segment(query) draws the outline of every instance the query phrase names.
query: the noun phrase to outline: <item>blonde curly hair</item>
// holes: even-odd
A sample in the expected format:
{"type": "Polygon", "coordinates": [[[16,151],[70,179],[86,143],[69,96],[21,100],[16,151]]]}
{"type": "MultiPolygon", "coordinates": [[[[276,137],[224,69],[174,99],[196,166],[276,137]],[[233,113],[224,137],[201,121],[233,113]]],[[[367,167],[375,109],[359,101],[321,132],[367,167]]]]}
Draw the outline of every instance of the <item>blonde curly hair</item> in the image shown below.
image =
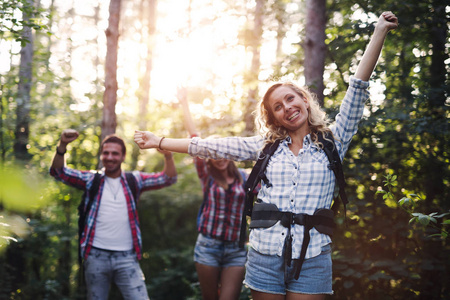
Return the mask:
{"type": "Polygon", "coordinates": [[[328,133],[332,134],[330,129],[328,128],[329,120],[325,112],[320,106],[315,95],[309,91],[307,87],[300,87],[290,82],[285,83],[277,83],[269,87],[259,104],[256,117],[257,125],[262,132],[265,139],[265,143],[272,143],[276,140],[285,138],[289,135],[287,129],[281,126],[277,125],[272,110],[269,105],[269,98],[276,89],[283,86],[291,89],[298,95],[303,98],[305,98],[309,105],[307,109],[308,113],[308,122],[311,132],[312,141],[317,144],[322,148],[323,146],[318,141],[317,135],[319,132],[323,134],[328,133]]]}

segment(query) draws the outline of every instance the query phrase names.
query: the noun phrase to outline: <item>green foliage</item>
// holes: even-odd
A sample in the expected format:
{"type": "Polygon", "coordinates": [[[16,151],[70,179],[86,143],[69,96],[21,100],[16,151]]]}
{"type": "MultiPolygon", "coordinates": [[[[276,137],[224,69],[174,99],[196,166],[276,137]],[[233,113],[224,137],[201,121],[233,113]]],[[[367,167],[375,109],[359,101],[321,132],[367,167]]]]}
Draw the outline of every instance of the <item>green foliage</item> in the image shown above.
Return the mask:
{"type": "Polygon", "coordinates": [[[388,190],[384,190],[384,189],[377,191],[377,194],[383,194],[383,199],[389,207],[388,201],[392,206],[392,202],[394,203],[398,202],[399,205],[412,217],[409,221],[410,224],[418,224],[424,227],[428,226],[439,231],[438,232],[429,236],[432,237],[439,237],[445,239],[449,237],[448,231],[442,226],[450,224],[450,219],[443,220],[439,224],[438,219],[442,219],[450,215],[450,211],[445,213],[438,214],[438,212],[434,212],[427,214],[422,213],[415,210],[418,201],[425,201],[422,197],[416,194],[412,194],[406,195],[409,197],[403,197],[397,201],[395,196],[392,191],[392,188],[398,186],[397,176],[392,174],[386,174],[384,182],[384,186],[386,186],[388,190]]]}
{"type": "MultiPolygon", "coordinates": [[[[340,0],[328,2],[327,44],[329,49],[326,71],[327,94],[324,105],[331,118],[335,116],[356,62],[366,45],[376,19],[383,10],[392,10],[399,17],[400,27],[388,36],[381,58],[371,80],[372,97],[344,161],[349,201],[346,226],[342,212],[337,215],[338,228],[333,238],[333,261],[334,295],[328,299],[450,299],[450,249],[448,235],[448,212],[450,208],[450,138],[448,106],[449,85],[448,80],[449,63],[447,50],[440,51],[440,40],[448,41],[448,9],[444,1],[360,1],[340,0]]],[[[34,45],[33,74],[29,152],[33,157],[27,166],[15,164],[13,153],[15,115],[15,95],[19,78],[17,65],[12,64],[9,73],[1,76],[1,151],[2,171],[0,180],[3,208],[0,221],[0,235],[6,237],[0,256],[0,299],[84,299],[78,275],[76,209],[82,193],[52,180],[47,173],[61,130],[71,127],[80,130],[81,137],[69,147],[66,157],[70,167],[82,169],[96,169],[101,124],[102,78],[92,80],[92,91],[84,96],[89,99],[89,109],[82,111],[70,109],[80,101],[73,94],[71,67],[67,57],[58,57],[49,50],[53,41],[44,28],[36,36],[34,45]],[[19,210],[18,203],[28,203],[19,210]],[[5,174],[16,169],[24,171],[5,174]]],[[[151,299],[199,299],[200,292],[192,257],[196,234],[196,215],[202,199],[201,187],[190,157],[176,154],[175,158],[179,176],[177,184],[165,189],[144,193],[139,204],[139,213],[144,245],[144,256],[141,262],[151,299]]],[[[218,96],[212,92],[215,82],[213,78],[203,86],[189,90],[191,103],[201,105],[206,98],[219,102],[223,97],[231,101],[220,111],[208,111],[207,118],[201,118],[193,111],[196,123],[202,135],[239,135],[245,127],[240,109],[245,103],[238,97],[239,84],[232,86],[226,94],[218,96]]],[[[166,136],[187,137],[178,104],[167,103],[166,99],[151,99],[151,109],[145,117],[148,122],[147,129],[166,136]]],[[[12,40],[19,38],[25,24],[13,19],[13,11],[22,10],[24,1],[0,1],[2,7],[0,38],[12,40]]],[[[264,29],[272,34],[279,19],[286,30],[293,18],[301,23],[301,14],[286,15],[286,1],[269,1],[264,29]]],[[[117,133],[126,138],[128,154],[124,169],[131,167],[132,133],[136,126],[136,111],[131,100],[129,111],[118,115],[117,133]]],[[[301,42],[293,45],[298,51],[275,65],[274,78],[291,74],[301,76],[303,59],[301,42]]],[[[161,155],[153,151],[141,151],[136,168],[151,172],[161,170],[163,163],[161,155]]],[[[240,299],[250,299],[249,290],[244,287],[240,299]]],[[[117,290],[113,288],[110,299],[121,299],[117,290]]],[[[43,26],[45,22],[32,19],[35,25],[43,26]]],[[[70,19],[50,13],[55,18],[70,19]]]]}
{"type": "Polygon", "coordinates": [[[0,39],[12,39],[18,42],[20,42],[22,47],[30,41],[23,37],[22,32],[25,28],[28,28],[36,30],[45,30],[49,35],[50,33],[46,25],[42,21],[44,10],[37,10],[32,1],[24,0],[0,0],[0,39]],[[27,19],[23,18],[23,14],[30,17],[27,19]]]}

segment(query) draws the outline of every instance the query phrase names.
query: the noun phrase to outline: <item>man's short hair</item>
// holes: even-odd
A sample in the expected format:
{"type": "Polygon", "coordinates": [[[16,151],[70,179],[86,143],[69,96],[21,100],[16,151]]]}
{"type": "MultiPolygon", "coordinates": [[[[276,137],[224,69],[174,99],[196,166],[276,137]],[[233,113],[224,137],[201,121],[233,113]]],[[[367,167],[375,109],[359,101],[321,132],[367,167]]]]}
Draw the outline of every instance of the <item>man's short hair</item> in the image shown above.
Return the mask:
{"type": "Polygon", "coordinates": [[[122,154],[125,155],[126,153],[126,147],[123,139],[119,137],[115,134],[113,134],[106,136],[102,141],[100,150],[102,151],[103,147],[104,144],[109,143],[115,143],[120,145],[122,149],[122,154]]]}

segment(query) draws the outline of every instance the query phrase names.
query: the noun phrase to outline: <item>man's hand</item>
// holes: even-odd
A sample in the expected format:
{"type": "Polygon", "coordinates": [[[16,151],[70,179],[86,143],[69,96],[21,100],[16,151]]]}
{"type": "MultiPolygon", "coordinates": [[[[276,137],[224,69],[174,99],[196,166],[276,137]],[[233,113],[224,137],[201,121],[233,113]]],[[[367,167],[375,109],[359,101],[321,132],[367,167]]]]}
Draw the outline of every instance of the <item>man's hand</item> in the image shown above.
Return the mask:
{"type": "Polygon", "coordinates": [[[67,144],[77,139],[79,135],[79,134],[76,130],[72,129],[66,129],[62,132],[60,142],[66,144],[67,144]]]}

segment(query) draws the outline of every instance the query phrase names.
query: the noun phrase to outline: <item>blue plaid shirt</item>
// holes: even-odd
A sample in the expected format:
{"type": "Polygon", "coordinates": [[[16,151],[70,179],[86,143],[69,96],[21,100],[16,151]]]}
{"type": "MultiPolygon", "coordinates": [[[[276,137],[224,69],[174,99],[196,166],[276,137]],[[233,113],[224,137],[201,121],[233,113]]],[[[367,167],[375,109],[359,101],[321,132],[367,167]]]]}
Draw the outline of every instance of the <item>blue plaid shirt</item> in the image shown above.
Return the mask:
{"type": "MultiPolygon", "coordinates": [[[[333,199],[335,186],[335,175],[328,167],[328,160],[326,154],[311,141],[311,136],[307,135],[304,139],[302,148],[296,157],[289,149],[290,137],[282,141],[270,160],[266,170],[266,175],[272,186],[268,187],[263,182],[257,198],[266,203],[273,203],[282,211],[312,214],[319,208],[330,208],[333,199]]],[[[336,139],[336,146],[342,160],[347,151],[352,138],[357,133],[357,128],[363,114],[365,102],[369,96],[368,88],[369,83],[352,77],[347,92],[341,105],[339,113],[331,129],[336,139]]],[[[252,137],[232,137],[217,139],[205,139],[193,138],[189,148],[189,155],[205,158],[225,158],[236,161],[249,160],[257,160],[264,143],[263,137],[259,136],[252,137]]],[[[250,235],[250,245],[257,251],[263,254],[282,256],[284,242],[288,229],[284,227],[279,222],[272,227],[252,229],[250,235]]],[[[321,234],[314,227],[310,232],[311,238],[305,258],[317,257],[321,252],[321,247],[332,242],[328,235],[321,234]]],[[[292,259],[299,259],[303,239],[304,226],[292,225],[291,232],[293,238],[292,251],[292,259]]]]}

